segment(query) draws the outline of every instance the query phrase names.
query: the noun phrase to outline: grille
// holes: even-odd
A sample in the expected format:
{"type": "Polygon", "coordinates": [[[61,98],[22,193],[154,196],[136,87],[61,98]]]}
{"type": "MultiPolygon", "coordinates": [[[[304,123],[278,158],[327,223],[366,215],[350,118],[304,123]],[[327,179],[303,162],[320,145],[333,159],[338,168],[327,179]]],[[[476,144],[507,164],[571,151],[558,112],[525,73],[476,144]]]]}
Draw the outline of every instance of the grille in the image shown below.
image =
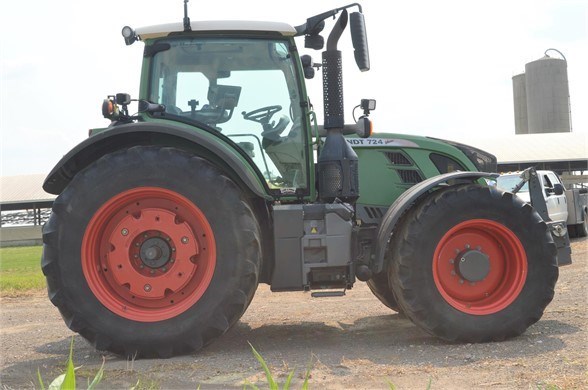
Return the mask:
{"type": "Polygon", "coordinates": [[[424,180],[423,179],[420,173],[416,170],[403,170],[399,169],[397,171],[403,182],[409,184],[415,184],[420,182],[424,180]]]}
{"type": "Polygon", "coordinates": [[[385,156],[389,160],[391,164],[396,165],[407,166],[411,166],[412,164],[410,160],[401,152],[384,152],[385,156]]]}
{"type": "Polygon", "coordinates": [[[383,213],[382,213],[381,209],[374,207],[365,207],[364,209],[366,213],[370,218],[375,219],[379,219],[383,217],[383,213]]]}

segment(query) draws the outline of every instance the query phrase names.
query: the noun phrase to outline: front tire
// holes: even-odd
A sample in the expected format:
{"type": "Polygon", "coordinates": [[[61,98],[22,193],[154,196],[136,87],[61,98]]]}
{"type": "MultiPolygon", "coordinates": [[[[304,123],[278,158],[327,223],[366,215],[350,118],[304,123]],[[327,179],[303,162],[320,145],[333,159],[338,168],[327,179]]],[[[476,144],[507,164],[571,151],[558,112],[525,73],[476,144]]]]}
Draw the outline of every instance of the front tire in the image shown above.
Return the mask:
{"type": "Polygon", "coordinates": [[[257,286],[261,259],[260,230],[252,210],[237,185],[207,161],[174,148],[139,146],[106,155],[78,173],[54,203],[52,215],[43,230],[44,245],[42,267],[47,279],[49,298],[59,309],[68,327],[79,333],[97,348],[128,356],[167,357],[197,350],[227,331],[241,316],[249,304],[257,286]]]}
{"type": "Polygon", "coordinates": [[[540,319],[547,304],[552,300],[558,275],[555,245],[546,225],[532,207],[508,193],[489,187],[468,185],[452,187],[434,192],[422,201],[403,219],[390,244],[392,266],[389,270],[389,280],[401,308],[412,321],[427,332],[448,341],[473,342],[497,341],[516,336],[540,319]]]}
{"type": "Polygon", "coordinates": [[[388,275],[386,271],[373,275],[373,277],[366,282],[372,293],[387,307],[394,311],[399,312],[401,311],[398,304],[393,292],[389,285],[388,280],[388,275]]]}

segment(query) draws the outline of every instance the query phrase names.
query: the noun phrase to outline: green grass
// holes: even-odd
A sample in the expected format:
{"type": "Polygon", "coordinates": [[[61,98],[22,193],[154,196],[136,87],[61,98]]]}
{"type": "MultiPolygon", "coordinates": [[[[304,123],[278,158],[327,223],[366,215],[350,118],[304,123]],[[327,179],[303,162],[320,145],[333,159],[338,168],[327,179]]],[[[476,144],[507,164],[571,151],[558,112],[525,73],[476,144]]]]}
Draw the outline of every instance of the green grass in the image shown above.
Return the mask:
{"type": "Polygon", "coordinates": [[[41,245],[31,247],[18,247],[0,248],[0,295],[5,296],[16,296],[28,291],[45,289],[46,285],[45,279],[42,273],[40,263],[42,249],[41,245]]]}
{"type": "MultiPolygon", "coordinates": [[[[267,364],[261,354],[249,343],[253,353],[256,358],[261,365],[265,373],[268,384],[270,390],[280,390],[280,385],[276,381],[267,364]]],[[[304,382],[301,388],[303,390],[308,390],[308,382],[310,377],[310,373],[312,364],[312,358],[311,361],[306,372],[304,382]]],[[[288,376],[285,383],[281,388],[283,390],[289,390],[294,375],[294,371],[291,371],[288,376]]],[[[259,387],[246,381],[243,388],[245,389],[250,388],[254,390],[259,390],[259,387]]]]}
{"type": "MultiPolygon", "coordinates": [[[[47,390],[76,390],[76,368],[74,367],[73,356],[73,347],[74,341],[73,336],[70,345],[70,350],[66,368],[64,373],[55,378],[48,386],[47,390]]],[[[103,356],[103,362],[101,367],[91,382],[88,377],[87,384],[87,389],[92,390],[100,383],[104,375],[105,358],[103,356]]],[[[37,377],[41,390],[45,390],[46,388],[39,369],[37,369],[37,377]]]]}

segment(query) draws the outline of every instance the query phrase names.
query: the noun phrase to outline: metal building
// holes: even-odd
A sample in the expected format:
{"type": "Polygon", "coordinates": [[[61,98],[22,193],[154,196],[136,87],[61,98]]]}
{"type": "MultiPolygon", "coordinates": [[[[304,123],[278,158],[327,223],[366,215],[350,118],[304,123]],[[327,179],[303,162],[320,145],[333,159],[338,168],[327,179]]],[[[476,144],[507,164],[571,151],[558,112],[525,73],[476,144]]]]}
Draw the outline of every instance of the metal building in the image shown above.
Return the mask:
{"type": "Polygon", "coordinates": [[[571,119],[567,65],[565,57],[561,59],[550,57],[547,52],[554,49],[548,49],[544,57],[526,64],[525,73],[513,77],[513,88],[515,119],[515,134],[552,133],[571,132],[571,119]]]}

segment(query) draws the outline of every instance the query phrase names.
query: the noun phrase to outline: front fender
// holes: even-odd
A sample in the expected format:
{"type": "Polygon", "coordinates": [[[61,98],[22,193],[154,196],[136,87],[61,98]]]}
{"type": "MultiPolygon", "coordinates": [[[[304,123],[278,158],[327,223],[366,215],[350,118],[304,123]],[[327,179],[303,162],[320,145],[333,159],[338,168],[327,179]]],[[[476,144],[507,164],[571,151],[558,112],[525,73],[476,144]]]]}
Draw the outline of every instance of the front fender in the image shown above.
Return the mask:
{"type": "Polygon", "coordinates": [[[371,268],[374,273],[378,273],[382,271],[384,267],[384,257],[393,232],[400,218],[413,204],[418,198],[433,188],[450,180],[469,180],[474,181],[484,177],[497,177],[498,174],[482,172],[475,172],[467,171],[465,172],[452,172],[432,177],[417,184],[401,194],[389,208],[382,219],[377,236],[377,242],[375,258],[371,268]]]}
{"type": "Polygon", "coordinates": [[[139,145],[152,145],[171,146],[193,152],[215,164],[225,171],[228,176],[248,189],[257,196],[270,200],[269,189],[255,165],[248,156],[229,140],[224,137],[186,129],[175,125],[146,123],[127,124],[114,127],[89,138],[77,145],[60,160],[46,178],[42,188],[47,192],[58,195],[62,192],[75,175],[90,164],[106,154],[119,150],[139,145]]]}

